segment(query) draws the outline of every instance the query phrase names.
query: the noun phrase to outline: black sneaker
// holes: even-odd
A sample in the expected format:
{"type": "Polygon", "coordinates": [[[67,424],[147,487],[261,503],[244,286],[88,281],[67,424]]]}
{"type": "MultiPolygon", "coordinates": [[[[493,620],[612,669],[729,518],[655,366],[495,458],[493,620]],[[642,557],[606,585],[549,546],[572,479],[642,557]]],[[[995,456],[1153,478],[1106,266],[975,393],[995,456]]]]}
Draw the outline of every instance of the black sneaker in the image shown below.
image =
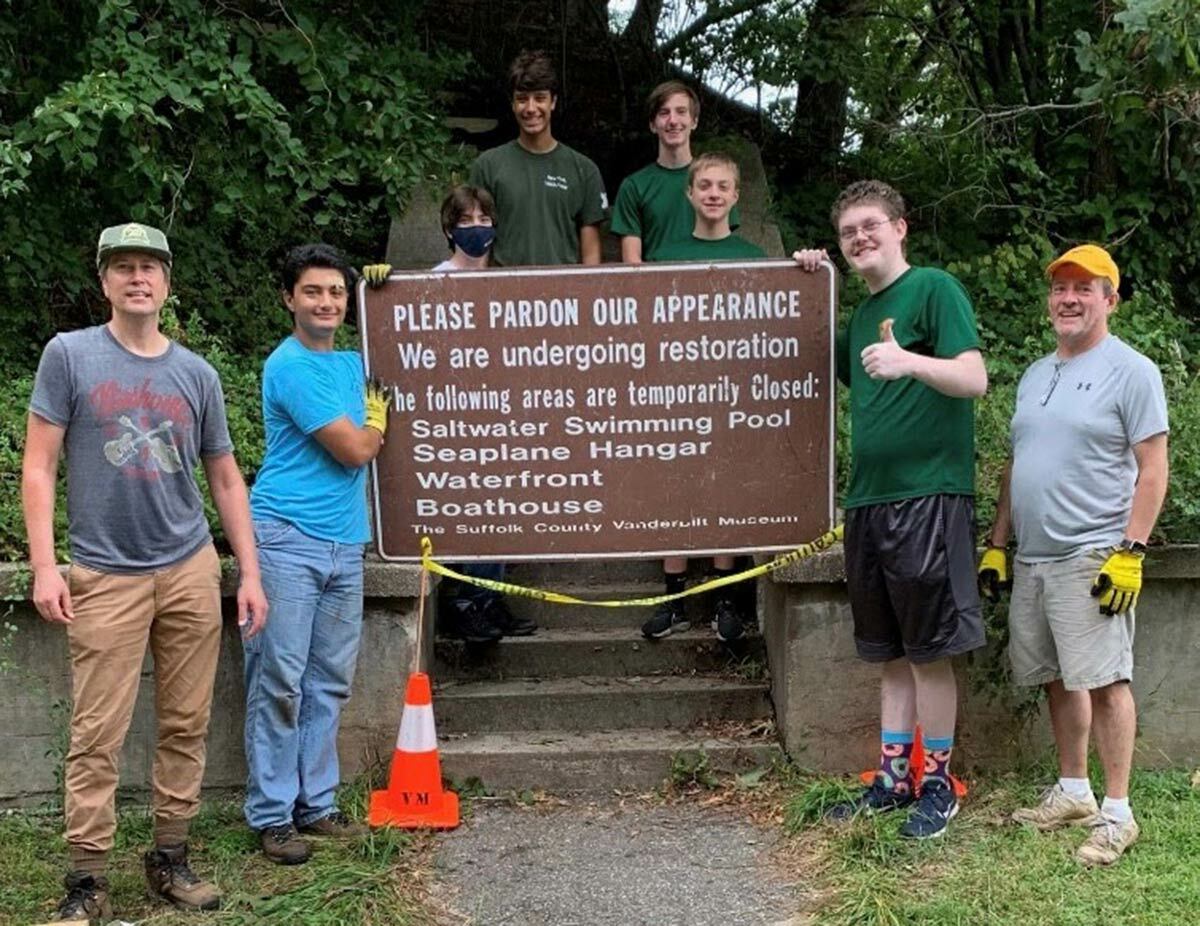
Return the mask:
{"type": "Polygon", "coordinates": [[[944,834],[949,822],[958,813],[959,803],[953,789],[948,783],[938,778],[923,780],[918,802],[899,832],[901,836],[916,839],[924,839],[940,837],[944,834]]]}
{"type": "Polygon", "coordinates": [[[526,636],[533,635],[537,629],[537,624],[532,619],[515,615],[511,612],[506,603],[500,595],[488,597],[481,607],[484,615],[489,623],[498,628],[503,636],[526,636]]]}
{"type": "Polygon", "coordinates": [[[464,599],[457,599],[452,601],[445,611],[447,618],[443,631],[446,635],[457,637],[472,643],[490,643],[499,640],[503,632],[490,621],[481,607],[473,601],[464,599]]]}
{"type": "Polygon", "coordinates": [[[716,633],[718,640],[725,642],[733,641],[742,637],[744,633],[744,627],[742,619],[735,605],[727,599],[723,599],[717,602],[714,617],[712,621],[712,628],[716,633]]]}
{"type": "Polygon", "coordinates": [[[66,895],[57,908],[54,918],[56,922],[81,924],[104,923],[113,917],[108,895],[108,881],[103,877],[96,877],[84,871],[75,870],[68,873],[64,879],[66,895]]]}
{"type": "Polygon", "coordinates": [[[675,632],[680,632],[688,630],[690,626],[681,603],[677,602],[666,602],[656,608],[652,617],[640,628],[644,636],[649,639],[658,639],[666,637],[675,632]]]}
{"type": "Polygon", "coordinates": [[[914,800],[911,792],[899,792],[885,787],[878,777],[857,798],[839,803],[830,808],[825,815],[828,820],[836,822],[845,822],[860,814],[870,815],[884,813],[903,808],[912,804],[914,800]]]}

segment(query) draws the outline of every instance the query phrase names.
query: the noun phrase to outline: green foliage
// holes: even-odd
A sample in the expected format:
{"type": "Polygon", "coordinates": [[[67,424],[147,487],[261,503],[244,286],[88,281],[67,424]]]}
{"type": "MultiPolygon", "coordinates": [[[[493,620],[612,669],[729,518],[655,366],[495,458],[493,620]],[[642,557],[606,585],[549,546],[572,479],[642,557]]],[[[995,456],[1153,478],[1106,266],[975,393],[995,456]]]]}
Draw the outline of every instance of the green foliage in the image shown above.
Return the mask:
{"type": "Polygon", "coordinates": [[[411,27],[418,3],[334,10],[326,4],[255,5],[246,11],[200,0],[164,4],[119,0],[82,3],[70,18],[42,2],[0,24],[0,42],[17,53],[0,75],[6,107],[0,127],[0,254],[0,314],[9,333],[0,353],[22,361],[56,328],[74,327],[103,317],[92,265],[98,228],[131,218],[166,228],[178,256],[173,283],[188,313],[201,312],[238,351],[273,341],[277,327],[266,309],[278,303],[274,261],[291,243],[322,238],[346,248],[356,259],[380,254],[390,212],[395,212],[421,177],[444,177],[455,163],[430,95],[463,66],[462,57],[419,51],[411,27]],[[29,292],[48,294],[30,305],[29,292]]]}

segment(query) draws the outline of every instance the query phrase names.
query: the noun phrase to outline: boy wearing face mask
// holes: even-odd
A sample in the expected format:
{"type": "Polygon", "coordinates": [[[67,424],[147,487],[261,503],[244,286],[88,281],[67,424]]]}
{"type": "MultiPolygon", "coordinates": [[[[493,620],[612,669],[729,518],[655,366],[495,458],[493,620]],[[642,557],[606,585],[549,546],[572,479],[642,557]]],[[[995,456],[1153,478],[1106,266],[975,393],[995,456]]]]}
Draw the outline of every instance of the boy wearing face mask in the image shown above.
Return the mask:
{"type": "MultiPolygon", "coordinates": [[[[450,191],[441,206],[441,225],[452,255],[434,267],[432,272],[450,272],[487,269],[497,229],[495,202],[486,189],[468,185],[458,185],[450,191]]],[[[512,614],[499,594],[490,590],[455,581],[446,581],[440,589],[439,626],[442,632],[475,643],[493,642],[504,636],[525,636],[535,633],[536,625],[532,620],[512,614]]],[[[501,563],[465,563],[459,569],[465,576],[499,581],[504,578],[505,566],[501,563]]],[[[385,282],[392,268],[388,263],[364,266],[363,275],[369,286],[379,286],[385,282]]]]}

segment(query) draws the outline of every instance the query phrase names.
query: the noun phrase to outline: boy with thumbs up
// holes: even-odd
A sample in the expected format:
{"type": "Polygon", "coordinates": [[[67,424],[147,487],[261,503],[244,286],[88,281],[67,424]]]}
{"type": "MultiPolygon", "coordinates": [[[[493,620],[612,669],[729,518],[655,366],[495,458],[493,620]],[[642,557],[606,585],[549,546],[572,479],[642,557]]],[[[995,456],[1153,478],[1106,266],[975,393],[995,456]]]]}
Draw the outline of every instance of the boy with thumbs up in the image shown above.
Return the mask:
{"type": "MultiPolygon", "coordinates": [[[[880,766],[872,785],[856,799],[832,810],[835,819],[913,806],[900,834],[913,838],[939,837],[959,809],[948,767],[954,740],[958,691],[950,657],[982,647],[985,637],[974,570],[974,398],[983,395],[988,385],[970,300],[959,281],[943,270],[909,265],[905,253],[907,226],[903,199],[892,187],[877,181],[859,181],[842,191],[830,213],[844,259],[866,284],[870,294],[855,310],[837,341],[838,376],[850,388],[852,464],[846,498],[845,559],[856,646],[860,659],[882,664],[880,766]],[[926,761],[920,794],[914,794],[911,762],[916,724],[922,727],[926,761]]],[[[828,256],[824,250],[802,250],[793,255],[803,270],[815,271],[828,256]]]]}

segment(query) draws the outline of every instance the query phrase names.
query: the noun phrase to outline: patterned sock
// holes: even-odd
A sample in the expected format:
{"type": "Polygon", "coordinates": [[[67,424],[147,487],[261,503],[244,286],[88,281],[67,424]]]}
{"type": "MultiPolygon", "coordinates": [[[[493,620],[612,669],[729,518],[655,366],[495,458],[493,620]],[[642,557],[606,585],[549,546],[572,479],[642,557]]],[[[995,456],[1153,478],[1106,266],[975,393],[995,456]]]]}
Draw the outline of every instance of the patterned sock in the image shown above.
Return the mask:
{"type": "Polygon", "coordinates": [[[929,779],[938,779],[950,787],[951,779],[948,767],[950,762],[954,740],[953,736],[939,738],[926,737],[923,741],[925,752],[925,761],[924,778],[929,779]]]}
{"type": "Polygon", "coordinates": [[[875,778],[887,789],[900,794],[907,794],[912,792],[911,758],[914,746],[914,735],[912,731],[893,731],[883,730],[881,736],[881,753],[879,769],[875,778]]]}
{"type": "MultiPolygon", "coordinates": [[[[718,603],[725,602],[732,604],[734,599],[734,586],[725,586],[716,590],[715,594],[718,603]]],[[[723,569],[713,567],[714,578],[723,578],[735,574],[735,568],[723,569]]]]}

